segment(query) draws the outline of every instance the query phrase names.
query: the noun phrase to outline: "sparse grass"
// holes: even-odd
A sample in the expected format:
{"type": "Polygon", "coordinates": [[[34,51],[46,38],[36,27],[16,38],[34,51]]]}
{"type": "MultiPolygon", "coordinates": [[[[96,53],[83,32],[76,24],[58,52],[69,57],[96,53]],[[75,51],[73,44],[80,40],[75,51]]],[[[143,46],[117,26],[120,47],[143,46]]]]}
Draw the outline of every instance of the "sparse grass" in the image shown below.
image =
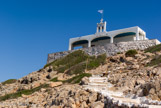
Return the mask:
{"type": "Polygon", "coordinates": [[[101,65],[102,64],[104,64],[106,59],[106,54],[101,54],[103,55],[100,55],[96,57],[95,56],[91,57],[90,56],[89,62],[87,66],[88,71],[89,70],[94,69],[101,65]]]}
{"type": "Polygon", "coordinates": [[[62,58],[56,60],[51,63],[48,64],[43,67],[46,67],[51,65],[53,66],[53,70],[55,70],[59,73],[62,73],[67,72],[65,73],[71,75],[76,74],[80,74],[84,72],[86,68],[89,70],[97,67],[105,62],[106,56],[105,54],[100,55],[96,57],[97,56],[90,56],[86,54],[85,53],[85,52],[81,50],[76,50],[78,51],[73,52],[62,58]]]}
{"type": "Polygon", "coordinates": [[[145,52],[156,53],[154,52],[161,51],[161,44],[158,45],[154,46],[153,46],[146,49],[145,48],[145,52]]]}
{"type": "Polygon", "coordinates": [[[29,95],[35,92],[40,90],[42,88],[47,88],[48,86],[49,85],[45,84],[43,85],[42,85],[38,87],[28,90],[24,90],[16,92],[16,93],[7,94],[4,96],[2,96],[0,97],[0,101],[4,101],[10,99],[14,99],[22,96],[22,94],[27,95],[29,95]]]}
{"type": "Polygon", "coordinates": [[[86,62],[82,62],[82,63],[77,64],[73,66],[66,71],[66,74],[71,75],[76,74],[80,74],[84,72],[86,67],[86,62]]]}
{"type": "Polygon", "coordinates": [[[146,65],[147,66],[156,66],[161,64],[161,54],[160,56],[156,56],[150,61],[151,62],[146,65]]]}
{"type": "Polygon", "coordinates": [[[14,79],[11,79],[7,80],[1,83],[4,85],[7,84],[11,84],[16,82],[18,80],[14,79]]]}
{"type": "Polygon", "coordinates": [[[59,81],[57,77],[54,78],[49,81],[55,82],[58,82],[59,81]]]}
{"type": "Polygon", "coordinates": [[[117,52],[117,54],[121,54],[121,52],[117,52]]]}
{"type": "Polygon", "coordinates": [[[128,50],[125,54],[126,57],[133,57],[137,54],[139,53],[135,50],[128,50]]]}
{"type": "Polygon", "coordinates": [[[67,80],[58,80],[57,77],[54,78],[49,81],[56,82],[60,82],[73,84],[78,83],[82,80],[83,77],[90,77],[92,75],[89,73],[82,73],[78,75],[71,78],[67,80]]]}
{"type": "Polygon", "coordinates": [[[78,64],[84,61],[88,58],[88,55],[86,54],[81,50],[76,50],[78,51],[73,52],[62,58],[56,60],[49,64],[45,65],[45,67],[52,65],[54,70],[58,71],[58,73],[62,73],[67,69],[75,65],[76,64],[78,64]]]}
{"type": "Polygon", "coordinates": [[[88,73],[83,73],[81,74],[76,76],[70,79],[63,81],[63,83],[69,83],[73,84],[78,83],[82,80],[83,77],[90,77],[92,75],[88,73]]]}

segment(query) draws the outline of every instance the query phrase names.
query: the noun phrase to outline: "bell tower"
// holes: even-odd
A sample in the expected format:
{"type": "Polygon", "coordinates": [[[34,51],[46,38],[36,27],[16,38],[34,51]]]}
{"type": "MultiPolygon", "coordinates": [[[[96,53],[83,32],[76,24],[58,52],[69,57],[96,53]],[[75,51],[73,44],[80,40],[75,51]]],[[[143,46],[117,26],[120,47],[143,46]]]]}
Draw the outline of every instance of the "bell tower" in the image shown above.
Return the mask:
{"type": "Polygon", "coordinates": [[[100,23],[97,23],[97,26],[96,33],[102,32],[106,32],[106,21],[103,22],[103,18],[101,18],[100,23]]]}

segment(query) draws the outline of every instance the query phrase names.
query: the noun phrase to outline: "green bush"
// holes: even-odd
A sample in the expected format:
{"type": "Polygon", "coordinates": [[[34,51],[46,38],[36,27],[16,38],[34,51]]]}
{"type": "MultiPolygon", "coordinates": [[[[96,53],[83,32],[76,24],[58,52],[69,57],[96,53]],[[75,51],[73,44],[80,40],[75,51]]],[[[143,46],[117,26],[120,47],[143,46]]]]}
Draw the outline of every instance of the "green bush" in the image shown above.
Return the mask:
{"type": "Polygon", "coordinates": [[[89,70],[95,68],[104,63],[106,59],[106,55],[104,54],[100,55],[96,57],[97,56],[90,56],[86,54],[85,53],[85,52],[81,50],[76,50],[78,51],[73,52],[62,58],[56,60],[51,63],[48,64],[43,67],[52,66],[53,66],[53,70],[57,71],[58,73],[62,73],[66,72],[64,73],[71,75],[76,74],[80,74],[84,72],[86,68],[89,70]]]}
{"type": "Polygon", "coordinates": [[[89,70],[94,69],[101,65],[102,64],[104,64],[106,59],[106,54],[101,54],[103,55],[100,55],[96,57],[94,56],[95,57],[91,57],[90,56],[89,61],[87,65],[87,69],[89,70]]]}
{"type": "Polygon", "coordinates": [[[133,57],[137,54],[139,53],[135,50],[128,50],[125,54],[126,57],[133,57]]]}
{"type": "Polygon", "coordinates": [[[48,86],[49,85],[45,84],[43,85],[42,85],[38,87],[28,90],[22,90],[15,93],[7,94],[3,96],[0,97],[0,101],[4,101],[10,99],[14,99],[22,96],[22,94],[27,95],[29,95],[35,92],[40,90],[42,88],[47,88],[48,86]]]}
{"type": "Polygon", "coordinates": [[[150,61],[151,62],[146,65],[147,66],[156,66],[161,64],[161,56],[156,56],[150,61]]]}
{"type": "Polygon", "coordinates": [[[121,54],[121,52],[117,52],[117,54],[121,54]]]}
{"type": "Polygon", "coordinates": [[[57,77],[54,78],[49,81],[55,82],[58,82],[59,80],[58,81],[57,77]]]}
{"type": "Polygon", "coordinates": [[[16,82],[18,80],[14,79],[11,79],[7,80],[1,83],[4,85],[7,84],[11,84],[16,82]]]}
{"type": "Polygon", "coordinates": [[[70,83],[72,84],[79,83],[82,79],[82,78],[86,76],[86,77],[90,77],[92,75],[88,73],[82,73],[78,75],[71,78],[67,80],[58,80],[57,77],[54,78],[49,81],[56,82],[70,83]]]}
{"type": "Polygon", "coordinates": [[[158,45],[154,46],[153,46],[146,49],[145,48],[145,52],[156,53],[154,52],[161,51],[161,44],[158,45]]]}
{"type": "Polygon", "coordinates": [[[63,81],[63,83],[69,83],[73,84],[78,83],[82,80],[83,77],[90,77],[92,75],[88,73],[81,73],[81,74],[74,77],[70,79],[63,81]]]}

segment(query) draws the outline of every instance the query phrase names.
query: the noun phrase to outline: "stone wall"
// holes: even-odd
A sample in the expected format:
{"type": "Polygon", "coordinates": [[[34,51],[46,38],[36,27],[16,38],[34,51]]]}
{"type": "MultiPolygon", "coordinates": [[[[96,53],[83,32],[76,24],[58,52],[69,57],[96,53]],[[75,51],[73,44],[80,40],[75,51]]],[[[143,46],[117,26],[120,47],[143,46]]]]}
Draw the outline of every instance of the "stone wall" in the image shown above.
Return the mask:
{"type": "MultiPolygon", "coordinates": [[[[96,56],[101,54],[106,53],[107,56],[111,56],[118,53],[118,52],[122,52],[127,51],[131,49],[136,49],[143,50],[149,47],[156,45],[160,43],[157,39],[152,39],[154,40],[147,40],[133,41],[125,42],[115,43],[111,44],[113,43],[106,44],[102,46],[99,46],[87,48],[78,49],[81,50],[82,50],[86,52],[87,54],[92,55],[96,55],[96,56]]],[[[55,60],[65,56],[74,51],[75,51],[77,50],[73,50],[69,51],[66,51],[54,53],[48,54],[47,64],[48,63],[50,63],[55,60]]]]}

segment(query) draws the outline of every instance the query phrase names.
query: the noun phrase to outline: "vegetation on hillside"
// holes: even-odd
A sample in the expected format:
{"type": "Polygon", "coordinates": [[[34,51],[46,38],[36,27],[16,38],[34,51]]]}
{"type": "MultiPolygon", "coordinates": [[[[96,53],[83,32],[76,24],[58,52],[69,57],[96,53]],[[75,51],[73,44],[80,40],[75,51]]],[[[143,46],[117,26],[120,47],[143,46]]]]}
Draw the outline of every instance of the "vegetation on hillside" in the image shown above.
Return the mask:
{"type": "Polygon", "coordinates": [[[135,50],[128,50],[125,54],[126,57],[133,57],[137,54],[139,53],[135,50]]]}
{"type": "Polygon", "coordinates": [[[161,63],[161,54],[160,56],[156,56],[146,65],[149,66],[159,66],[161,63]]]}
{"type": "Polygon", "coordinates": [[[0,101],[4,101],[10,99],[14,99],[22,96],[22,94],[27,95],[29,95],[35,92],[40,90],[42,88],[47,88],[48,86],[49,85],[45,84],[43,85],[42,85],[38,87],[28,90],[22,90],[15,93],[7,94],[3,96],[0,97],[0,101]]]}
{"type": "Polygon", "coordinates": [[[11,84],[16,82],[18,80],[14,79],[9,79],[1,83],[4,85],[7,84],[11,84]]]}
{"type": "Polygon", "coordinates": [[[57,77],[54,78],[49,81],[56,82],[61,81],[61,82],[66,83],[74,84],[79,83],[82,79],[84,77],[90,77],[92,75],[89,73],[82,73],[80,74],[75,76],[67,80],[63,80],[63,82],[62,80],[58,80],[57,77]]]}
{"type": "Polygon", "coordinates": [[[56,60],[44,66],[45,67],[49,66],[53,66],[53,70],[55,70],[59,73],[64,73],[65,71],[65,73],[70,75],[75,74],[79,74],[84,72],[86,68],[88,70],[93,69],[97,67],[102,64],[104,64],[106,59],[106,55],[104,54],[97,56],[90,56],[86,54],[85,53],[85,52],[81,50],[76,50],[78,51],[75,51],[71,53],[66,56],[56,60]]]}
{"type": "Polygon", "coordinates": [[[145,52],[156,53],[154,52],[161,51],[161,44],[158,45],[154,46],[153,46],[146,49],[145,48],[145,52]]]}
{"type": "Polygon", "coordinates": [[[83,73],[81,74],[76,76],[70,79],[63,81],[66,83],[72,83],[70,84],[80,83],[80,81],[81,81],[83,77],[90,77],[92,75],[88,73],[83,73]]]}

